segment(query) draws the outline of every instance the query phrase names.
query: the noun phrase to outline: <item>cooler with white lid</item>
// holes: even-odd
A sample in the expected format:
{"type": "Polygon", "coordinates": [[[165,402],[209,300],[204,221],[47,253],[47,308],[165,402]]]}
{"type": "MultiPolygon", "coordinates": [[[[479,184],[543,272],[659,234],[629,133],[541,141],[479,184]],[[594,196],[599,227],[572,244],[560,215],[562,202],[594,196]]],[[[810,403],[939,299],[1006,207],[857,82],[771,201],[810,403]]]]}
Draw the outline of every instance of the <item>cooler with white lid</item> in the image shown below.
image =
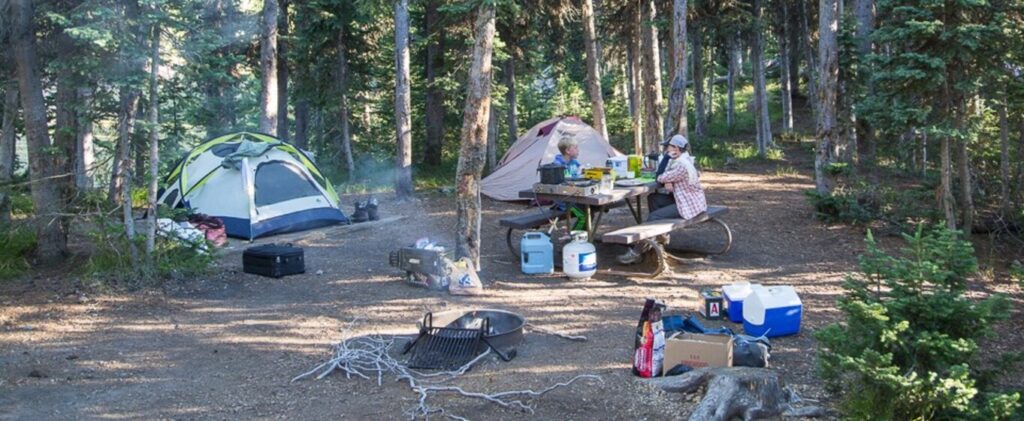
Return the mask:
{"type": "MultiPolygon", "coordinates": [[[[722,289],[728,311],[729,320],[734,323],[743,323],[743,301],[750,295],[752,290],[750,282],[742,281],[732,284],[723,286],[722,289]]],[[[759,286],[761,284],[753,284],[759,286]]]]}
{"type": "Polygon", "coordinates": [[[802,304],[793,286],[774,286],[766,287],[759,285],[751,285],[751,293],[743,302],[743,320],[744,330],[747,335],[772,337],[785,336],[799,333],[802,313],[802,304]]]}

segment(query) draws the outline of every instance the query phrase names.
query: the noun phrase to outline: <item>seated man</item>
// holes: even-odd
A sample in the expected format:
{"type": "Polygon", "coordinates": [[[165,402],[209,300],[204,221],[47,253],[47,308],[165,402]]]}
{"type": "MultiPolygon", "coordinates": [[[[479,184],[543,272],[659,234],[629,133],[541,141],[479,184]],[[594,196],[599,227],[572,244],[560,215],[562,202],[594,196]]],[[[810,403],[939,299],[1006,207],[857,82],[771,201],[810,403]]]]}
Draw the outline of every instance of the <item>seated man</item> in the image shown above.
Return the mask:
{"type": "MultiPolygon", "coordinates": [[[[648,196],[648,206],[650,210],[647,220],[651,221],[663,219],[690,219],[707,210],[707,206],[705,194],[699,180],[699,174],[694,163],[694,159],[689,153],[689,147],[687,139],[681,135],[675,135],[661,144],[665,147],[665,154],[660,158],[657,166],[656,179],[670,193],[656,193],[648,196]]],[[[624,254],[619,257],[619,261],[624,264],[631,264],[639,261],[643,251],[638,245],[634,245],[624,254]]],[[[669,239],[665,238],[664,243],[669,239]]]]}

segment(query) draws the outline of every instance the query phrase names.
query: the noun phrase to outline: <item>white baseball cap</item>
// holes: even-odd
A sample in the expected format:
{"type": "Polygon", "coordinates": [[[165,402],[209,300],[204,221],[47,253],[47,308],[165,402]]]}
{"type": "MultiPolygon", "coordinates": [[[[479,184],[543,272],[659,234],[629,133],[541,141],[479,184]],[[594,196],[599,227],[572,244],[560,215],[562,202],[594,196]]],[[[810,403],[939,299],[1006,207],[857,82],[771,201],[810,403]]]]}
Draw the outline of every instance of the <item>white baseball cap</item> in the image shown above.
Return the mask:
{"type": "Polygon", "coordinates": [[[660,144],[663,146],[674,145],[682,149],[688,145],[688,141],[686,137],[679,134],[677,134],[668,139],[667,139],[660,144]]]}

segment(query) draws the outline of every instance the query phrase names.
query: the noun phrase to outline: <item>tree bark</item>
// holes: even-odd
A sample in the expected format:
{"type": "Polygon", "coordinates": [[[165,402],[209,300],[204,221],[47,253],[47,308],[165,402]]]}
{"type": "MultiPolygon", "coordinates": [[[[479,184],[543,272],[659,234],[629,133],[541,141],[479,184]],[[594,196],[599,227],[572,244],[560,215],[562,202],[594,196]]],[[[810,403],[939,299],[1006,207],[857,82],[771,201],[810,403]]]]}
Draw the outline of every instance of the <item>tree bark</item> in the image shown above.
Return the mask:
{"type": "Polygon", "coordinates": [[[309,102],[304,99],[300,99],[296,102],[295,113],[295,135],[293,143],[294,146],[304,149],[308,147],[308,135],[309,113],[309,102]]]}
{"type": "Polygon", "coordinates": [[[788,59],[790,46],[789,8],[788,1],[784,0],[780,2],[781,4],[781,30],[779,34],[778,40],[780,71],[780,91],[782,106],[782,130],[787,133],[793,131],[793,118],[792,95],[790,60],[788,59]]]}
{"type": "Polygon", "coordinates": [[[91,189],[93,185],[93,180],[95,156],[92,109],[93,105],[93,96],[91,87],[78,88],[76,95],[79,108],[76,113],[77,138],[75,144],[75,155],[74,166],[76,187],[80,190],[91,189]]]}
{"type": "Polygon", "coordinates": [[[818,63],[816,58],[816,54],[817,49],[812,47],[814,45],[813,38],[813,34],[810,28],[810,12],[808,9],[808,1],[799,1],[801,18],[800,19],[803,47],[806,57],[808,82],[807,84],[813,120],[817,121],[819,112],[818,107],[819,103],[817,90],[819,84],[817,80],[818,72],[818,63]]]}
{"type": "Polygon", "coordinates": [[[632,120],[634,151],[635,154],[644,154],[643,138],[643,102],[642,73],[641,37],[640,33],[641,27],[641,23],[639,9],[635,14],[633,36],[627,46],[627,52],[630,64],[630,82],[633,87],[631,100],[633,104],[633,111],[632,120]]]}
{"type": "Polygon", "coordinates": [[[490,107],[490,114],[488,122],[487,143],[486,157],[487,171],[489,173],[493,172],[497,163],[497,146],[498,126],[498,122],[496,114],[496,107],[490,107]]]}
{"type": "MultiPolygon", "coordinates": [[[[289,23],[288,9],[290,5],[290,0],[277,0],[279,3],[280,12],[278,17],[277,58],[278,79],[277,83],[278,93],[276,134],[278,138],[287,141],[290,139],[289,135],[288,114],[289,96],[288,92],[289,78],[289,64],[287,56],[288,49],[289,23]]],[[[276,1],[274,0],[264,0],[267,1],[276,1]]]]}
{"type": "Polygon", "coordinates": [[[516,96],[515,69],[514,59],[510,57],[503,64],[503,76],[506,88],[507,123],[507,127],[509,138],[509,145],[513,144],[518,138],[517,100],[516,96]]]}
{"type": "Polygon", "coordinates": [[[702,138],[707,135],[707,125],[704,82],[704,51],[702,26],[696,21],[692,27],[693,34],[692,39],[693,50],[691,56],[693,68],[693,93],[695,108],[695,137],[702,138]]]}
{"type": "MultiPolygon", "coordinates": [[[[867,95],[874,96],[874,84],[871,78],[871,66],[867,59],[868,55],[874,51],[870,36],[874,30],[875,22],[875,0],[855,0],[855,7],[857,23],[855,36],[860,60],[859,69],[861,82],[867,84],[867,95]]],[[[857,117],[856,135],[859,141],[861,164],[869,167],[869,174],[872,179],[877,179],[877,169],[875,164],[876,146],[874,131],[869,121],[862,116],[857,117]]]]}
{"type": "Polygon", "coordinates": [[[952,185],[951,140],[949,135],[942,136],[940,161],[941,169],[941,180],[940,185],[941,193],[940,202],[946,221],[947,228],[951,230],[955,230],[957,226],[956,216],[954,208],[955,206],[952,185]]]}
{"type": "Polygon", "coordinates": [[[728,55],[729,55],[727,82],[727,103],[726,116],[727,126],[731,131],[735,124],[735,84],[740,72],[739,65],[740,55],[739,36],[735,36],[730,43],[728,55]]]}
{"type": "Polygon", "coordinates": [[[481,217],[480,188],[479,183],[483,169],[490,109],[491,62],[495,27],[495,10],[492,3],[481,3],[474,28],[475,42],[469,76],[461,137],[461,145],[456,178],[457,194],[457,228],[456,249],[459,257],[467,257],[473,261],[476,268],[480,269],[481,217]]]}
{"type": "Polygon", "coordinates": [[[10,15],[13,19],[10,36],[16,64],[28,147],[28,158],[30,171],[31,193],[35,215],[35,229],[37,237],[35,256],[38,262],[45,265],[54,264],[64,259],[66,253],[67,237],[59,218],[62,211],[62,201],[57,180],[53,177],[58,167],[51,154],[45,153],[52,145],[47,126],[46,104],[43,97],[36,46],[33,4],[32,0],[11,0],[10,5],[10,15]]]}
{"type": "Polygon", "coordinates": [[[593,6],[593,0],[582,0],[581,18],[584,26],[584,42],[586,53],[586,62],[587,74],[586,83],[591,102],[594,129],[601,134],[604,139],[608,139],[608,135],[601,84],[598,51],[598,46],[596,38],[595,20],[593,6]]]}
{"type": "Polygon", "coordinates": [[[411,174],[412,156],[410,79],[409,60],[409,27],[408,0],[396,0],[394,4],[395,8],[395,51],[396,73],[395,115],[397,142],[395,188],[397,197],[401,200],[413,197],[414,192],[411,174]]]}
{"type": "Polygon", "coordinates": [[[273,135],[277,133],[278,111],[278,73],[277,59],[278,17],[279,13],[277,0],[265,0],[262,12],[262,24],[260,42],[260,62],[261,80],[259,132],[273,135]]]}
{"type": "Polygon", "coordinates": [[[1011,199],[1010,194],[1010,166],[1009,135],[1008,118],[1007,114],[1008,96],[1005,90],[1002,94],[1001,102],[998,106],[998,114],[1000,134],[1000,213],[1004,218],[1009,216],[1011,199]]]}
{"type": "Polygon", "coordinates": [[[18,112],[19,97],[18,90],[18,82],[16,74],[12,74],[12,77],[5,87],[2,123],[0,123],[0,158],[0,182],[10,181],[13,175],[17,159],[16,154],[16,127],[15,123],[18,112]]]}
{"type": "Polygon", "coordinates": [[[444,129],[444,117],[446,113],[443,94],[438,77],[444,67],[445,29],[442,24],[438,10],[438,0],[428,0],[426,4],[425,17],[427,39],[425,71],[426,75],[426,94],[425,103],[426,127],[425,152],[423,158],[424,163],[434,166],[441,165],[443,151],[444,129]]]}
{"type": "Polygon", "coordinates": [[[761,0],[754,0],[753,9],[754,25],[751,38],[751,59],[753,72],[755,97],[755,124],[757,131],[756,141],[759,155],[763,157],[772,143],[766,87],[766,71],[763,59],[763,22],[761,0]]]}
{"type": "MultiPolygon", "coordinates": [[[[959,157],[959,168],[960,190],[961,196],[960,200],[962,215],[962,229],[965,236],[969,238],[972,232],[973,227],[974,211],[972,179],[970,168],[970,156],[967,138],[962,138],[958,141],[959,157]]],[[[961,133],[967,133],[967,118],[965,109],[961,108],[957,113],[957,127],[961,133]]]]}
{"type": "MultiPolygon", "coordinates": [[[[75,178],[69,175],[74,173],[73,165],[74,163],[75,145],[77,137],[75,120],[76,94],[72,79],[74,76],[72,70],[65,65],[57,73],[55,103],[55,124],[53,138],[55,150],[50,152],[56,166],[55,171],[60,177],[58,181],[59,188],[66,201],[70,200],[75,184],[75,178]]],[[[72,51],[72,41],[68,35],[60,33],[58,44],[63,51],[72,51]]]]}
{"type": "Polygon", "coordinates": [[[822,195],[831,194],[832,180],[828,173],[827,168],[834,158],[831,152],[834,146],[838,141],[839,130],[836,126],[837,119],[836,114],[837,100],[836,95],[838,80],[838,46],[837,41],[838,19],[838,0],[819,0],[819,61],[818,90],[819,112],[817,124],[817,144],[815,160],[815,178],[817,192],[822,195]]]}
{"type": "Polygon", "coordinates": [[[646,122],[645,133],[644,150],[649,152],[659,150],[658,145],[664,132],[662,126],[663,122],[661,116],[661,70],[657,28],[655,24],[656,14],[656,6],[654,0],[641,0],[642,14],[641,29],[642,35],[644,93],[646,122]]]}
{"type": "Polygon", "coordinates": [[[346,29],[344,24],[337,34],[338,61],[337,76],[337,80],[339,95],[339,109],[340,149],[345,163],[345,167],[348,173],[348,180],[351,182],[355,180],[356,171],[354,161],[351,144],[350,115],[350,108],[348,98],[349,74],[347,55],[346,29]]]}
{"type": "Polygon", "coordinates": [[[155,247],[155,242],[157,226],[157,211],[159,167],[159,94],[158,79],[160,60],[160,41],[161,31],[159,25],[154,25],[152,32],[152,44],[149,87],[149,113],[148,117],[149,133],[149,182],[147,219],[148,219],[146,243],[146,252],[149,264],[153,264],[153,254],[155,247]]]}

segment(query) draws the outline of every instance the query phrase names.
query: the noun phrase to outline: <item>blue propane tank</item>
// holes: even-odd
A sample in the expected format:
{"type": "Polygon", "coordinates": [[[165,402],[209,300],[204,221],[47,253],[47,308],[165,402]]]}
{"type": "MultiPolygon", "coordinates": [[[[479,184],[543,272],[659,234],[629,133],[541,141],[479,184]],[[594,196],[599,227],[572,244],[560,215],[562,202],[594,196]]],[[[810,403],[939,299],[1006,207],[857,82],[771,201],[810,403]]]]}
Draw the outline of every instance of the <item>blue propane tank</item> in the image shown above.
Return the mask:
{"type": "Polygon", "coordinates": [[[553,261],[553,245],[548,235],[542,232],[526,232],[522,238],[521,243],[521,269],[524,274],[550,274],[554,272],[553,261]]]}

